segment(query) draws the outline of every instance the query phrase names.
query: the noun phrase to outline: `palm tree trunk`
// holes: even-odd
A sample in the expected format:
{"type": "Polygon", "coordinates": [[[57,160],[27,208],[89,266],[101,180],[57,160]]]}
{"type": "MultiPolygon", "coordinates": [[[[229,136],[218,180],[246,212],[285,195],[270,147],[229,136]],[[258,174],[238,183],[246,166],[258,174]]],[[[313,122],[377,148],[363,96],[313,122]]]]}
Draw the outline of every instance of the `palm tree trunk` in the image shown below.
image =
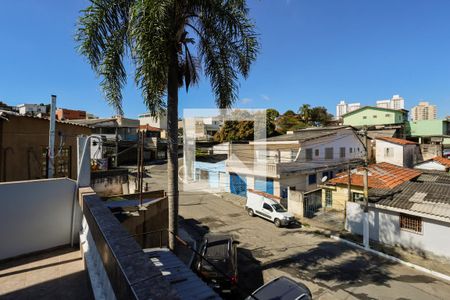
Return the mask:
{"type": "Polygon", "coordinates": [[[168,143],[168,162],[167,166],[168,176],[168,199],[169,221],[168,228],[170,232],[168,236],[169,247],[172,251],[176,251],[176,240],[174,234],[178,235],[178,204],[179,200],[178,179],[178,65],[176,49],[172,49],[170,56],[168,75],[168,87],[167,110],[168,143]]]}

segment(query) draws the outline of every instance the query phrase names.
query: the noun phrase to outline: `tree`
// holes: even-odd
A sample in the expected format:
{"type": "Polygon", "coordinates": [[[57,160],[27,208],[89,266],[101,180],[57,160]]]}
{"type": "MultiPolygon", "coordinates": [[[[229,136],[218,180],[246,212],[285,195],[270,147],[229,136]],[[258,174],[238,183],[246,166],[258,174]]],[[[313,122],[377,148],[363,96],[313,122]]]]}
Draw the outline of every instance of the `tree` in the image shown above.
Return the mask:
{"type": "Polygon", "coordinates": [[[311,106],[308,104],[304,104],[299,108],[298,113],[300,118],[305,124],[309,124],[311,119],[311,106]]]}
{"type": "Polygon", "coordinates": [[[279,134],[276,131],[276,120],[280,115],[278,111],[274,109],[267,109],[266,112],[266,135],[269,137],[271,137],[277,135],[279,134]]]}
{"type": "MultiPolygon", "coordinates": [[[[152,115],[156,116],[159,111],[167,107],[168,141],[168,189],[169,211],[169,231],[177,235],[178,203],[178,130],[177,126],[178,114],[178,89],[183,86],[187,89],[198,81],[198,68],[202,63],[205,74],[210,80],[218,108],[229,108],[237,99],[239,73],[245,78],[249,75],[250,66],[255,59],[258,51],[258,43],[253,22],[248,16],[248,8],[245,0],[90,0],[91,4],[83,11],[78,23],[76,39],[79,44],[79,52],[86,57],[93,69],[102,79],[100,84],[109,103],[114,106],[119,114],[123,114],[122,99],[122,90],[127,80],[125,63],[129,57],[135,70],[134,81],[141,91],[145,103],[152,115]]],[[[169,247],[175,251],[175,236],[169,233],[169,247]]]]}
{"type": "Polygon", "coordinates": [[[310,113],[311,117],[311,121],[314,126],[323,126],[327,125],[327,123],[331,121],[333,117],[333,115],[329,113],[328,112],[326,108],[322,106],[318,106],[311,109],[310,113]]]}

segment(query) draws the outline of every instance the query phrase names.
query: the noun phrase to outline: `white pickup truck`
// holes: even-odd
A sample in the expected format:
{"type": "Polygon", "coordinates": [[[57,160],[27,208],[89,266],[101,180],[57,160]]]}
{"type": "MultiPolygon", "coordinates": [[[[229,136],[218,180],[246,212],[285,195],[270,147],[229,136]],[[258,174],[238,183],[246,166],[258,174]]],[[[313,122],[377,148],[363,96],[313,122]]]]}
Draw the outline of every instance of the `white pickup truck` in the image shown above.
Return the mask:
{"type": "Polygon", "coordinates": [[[246,208],[248,215],[252,217],[256,215],[262,217],[271,221],[278,227],[285,226],[297,222],[294,216],[290,213],[278,202],[265,196],[261,195],[263,193],[257,192],[250,192],[250,190],[247,194],[247,200],[245,208],[246,208]]]}

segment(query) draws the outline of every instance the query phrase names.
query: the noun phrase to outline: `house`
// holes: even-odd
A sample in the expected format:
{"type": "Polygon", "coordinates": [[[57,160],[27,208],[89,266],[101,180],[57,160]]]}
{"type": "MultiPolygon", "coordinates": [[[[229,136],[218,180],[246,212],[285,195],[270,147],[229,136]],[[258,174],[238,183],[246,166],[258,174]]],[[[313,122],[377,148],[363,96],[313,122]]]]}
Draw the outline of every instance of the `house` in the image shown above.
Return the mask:
{"type": "Polygon", "coordinates": [[[46,114],[49,110],[47,106],[48,105],[40,104],[20,104],[16,106],[18,111],[20,115],[36,115],[40,113],[46,114]]]}
{"type": "MultiPolygon", "coordinates": [[[[363,201],[363,190],[364,186],[363,181],[363,167],[352,170],[349,179],[348,172],[344,172],[336,175],[336,177],[329,180],[322,186],[322,206],[326,208],[332,208],[339,211],[345,211],[346,207],[348,201],[354,202],[363,201]],[[350,184],[350,196],[348,189],[350,184]]],[[[371,189],[384,189],[389,190],[394,188],[401,184],[414,179],[420,176],[421,172],[417,170],[401,167],[385,162],[369,165],[368,169],[368,183],[369,193],[371,189]]]]}
{"type": "Polygon", "coordinates": [[[166,112],[161,112],[156,116],[152,116],[152,114],[150,113],[145,113],[138,116],[140,126],[144,126],[148,125],[148,126],[161,129],[160,133],[160,137],[166,139],[167,137],[167,132],[168,128],[167,121],[167,116],[166,112]]]}
{"type": "Polygon", "coordinates": [[[432,158],[417,164],[413,167],[416,169],[427,170],[432,170],[449,172],[450,170],[450,159],[442,157],[436,157],[432,158]]]}
{"type": "Polygon", "coordinates": [[[279,197],[286,198],[288,189],[308,192],[319,191],[319,184],[325,177],[330,178],[345,168],[350,160],[361,159],[364,155],[364,146],[351,126],[337,126],[322,128],[310,128],[267,139],[253,141],[248,144],[229,144],[229,158],[226,164],[226,169],[230,176],[230,192],[238,195],[245,196],[248,189],[256,189],[279,197]]]}
{"type": "Polygon", "coordinates": [[[446,153],[450,153],[450,123],[449,119],[442,119],[438,120],[426,120],[410,121],[409,123],[411,138],[417,140],[424,160],[430,159],[436,156],[442,156],[446,153]]]}
{"type": "Polygon", "coordinates": [[[194,164],[195,174],[194,179],[196,182],[203,183],[204,188],[211,190],[222,191],[227,191],[229,186],[229,176],[226,170],[226,164],[227,154],[215,154],[217,155],[212,155],[196,157],[194,164]]]}
{"type": "MultiPolygon", "coordinates": [[[[369,239],[392,246],[400,246],[420,253],[427,256],[430,254],[450,259],[450,239],[446,238],[450,235],[450,198],[444,195],[450,195],[450,174],[436,172],[422,174],[413,181],[407,181],[391,189],[384,189],[372,190],[369,196],[369,239]]],[[[362,234],[362,227],[363,213],[359,203],[347,203],[346,230],[356,234],[362,234]]]]}
{"type": "MultiPolygon", "coordinates": [[[[0,111],[0,182],[47,178],[48,174],[48,158],[49,126],[50,122],[48,118],[41,118],[29,115],[20,115],[16,113],[8,111],[0,111]]],[[[79,135],[90,135],[93,129],[87,126],[63,121],[55,121],[55,151],[54,168],[55,172],[54,177],[68,177],[74,179],[77,177],[76,167],[77,151],[76,153],[77,145],[76,137],[79,135]]]]}
{"type": "Polygon", "coordinates": [[[418,150],[417,143],[403,139],[396,138],[390,137],[377,137],[376,140],[376,162],[378,163],[385,162],[404,167],[412,168],[417,160],[418,150]]]}
{"type": "Polygon", "coordinates": [[[382,127],[399,125],[403,126],[408,119],[408,111],[403,109],[395,109],[367,106],[365,106],[355,110],[347,113],[342,116],[343,121],[343,125],[358,127],[368,126],[366,127],[377,126],[382,127]]]}
{"type": "MultiPolygon", "coordinates": [[[[93,119],[85,119],[71,120],[72,123],[85,125],[92,127],[92,133],[101,138],[101,144],[102,151],[101,158],[109,158],[111,161],[109,165],[117,166],[123,164],[136,163],[137,155],[136,144],[138,137],[139,121],[135,119],[126,118],[119,116],[115,116],[117,117],[93,119]]],[[[94,148],[97,141],[92,141],[94,148]]]]}
{"type": "Polygon", "coordinates": [[[58,108],[55,113],[56,113],[56,118],[59,120],[66,120],[83,119],[87,119],[87,116],[86,111],[78,110],[74,110],[62,108],[58,108]]]}

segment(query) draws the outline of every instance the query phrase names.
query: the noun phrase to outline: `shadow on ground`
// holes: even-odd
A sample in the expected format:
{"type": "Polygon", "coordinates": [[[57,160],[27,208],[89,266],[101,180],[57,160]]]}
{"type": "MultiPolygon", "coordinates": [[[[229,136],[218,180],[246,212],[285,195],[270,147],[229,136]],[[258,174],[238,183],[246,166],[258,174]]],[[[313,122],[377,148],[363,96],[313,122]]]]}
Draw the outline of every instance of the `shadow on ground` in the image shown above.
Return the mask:
{"type": "MultiPolygon", "coordinates": [[[[238,278],[239,288],[236,294],[231,295],[227,294],[220,295],[225,299],[244,299],[252,292],[264,284],[261,265],[260,261],[255,258],[251,250],[241,246],[238,246],[237,250],[238,258],[238,278]]],[[[204,235],[210,232],[217,233],[224,233],[220,232],[210,231],[210,227],[203,224],[200,220],[192,219],[185,219],[180,216],[179,219],[179,225],[199,244],[201,241],[204,235]]],[[[235,236],[235,240],[239,240],[235,236]]]]}

